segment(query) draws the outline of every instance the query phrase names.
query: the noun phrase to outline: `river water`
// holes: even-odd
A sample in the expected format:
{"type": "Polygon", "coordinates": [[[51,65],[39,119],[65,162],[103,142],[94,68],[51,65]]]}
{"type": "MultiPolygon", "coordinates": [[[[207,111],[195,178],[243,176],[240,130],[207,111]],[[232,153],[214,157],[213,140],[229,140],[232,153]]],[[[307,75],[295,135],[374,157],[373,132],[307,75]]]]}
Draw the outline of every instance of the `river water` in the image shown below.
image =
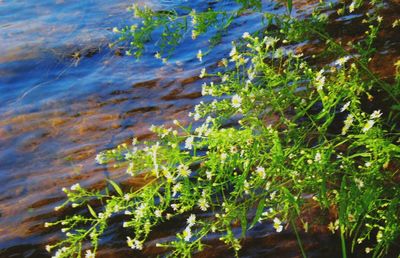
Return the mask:
{"type": "MultiPolygon", "coordinates": [[[[202,80],[197,77],[204,66],[209,71],[217,69],[217,63],[230,52],[232,40],[238,39],[246,31],[255,31],[263,26],[259,15],[248,13],[239,18],[222,37],[222,42],[200,62],[195,58],[199,48],[206,52],[208,35],[193,42],[189,33],[166,65],[154,58],[155,49],[150,46],[139,61],[125,55],[118,50],[108,48],[108,44],[116,40],[116,35],[112,33],[112,28],[130,24],[135,21],[126,8],[134,2],[119,0],[67,0],[0,0],[0,182],[0,257],[48,257],[43,246],[62,237],[60,232],[42,227],[44,223],[66,215],[62,212],[54,212],[54,207],[59,205],[66,199],[61,189],[78,182],[85,187],[101,187],[107,178],[127,184],[140,184],[140,178],[136,181],[128,178],[123,172],[95,164],[94,158],[99,151],[114,147],[123,142],[129,142],[134,137],[145,139],[153,137],[148,129],[153,124],[171,124],[175,118],[187,122],[187,115],[198,102],[207,100],[200,95],[202,80]]],[[[299,255],[295,238],[289,234],[274,235],[270,226],[254,228],[245,244],[248,248],[243,257],[295,257],[299,255]]],[[[153,248],[157,238],[173,235],[179,222],[173,222],[159,228],[153,239],[153,245],[146,246],[145,255],[127,249],[118,227],[113,228],[104,238],[103,247],[99,254],[103,257],[144,257],[156,255],[157,251],[153,248]]],[[[156,9],[169,9],[182,4],[198,9],[213,7],[229,10],[237,8],[232,1],[216,1],[154,0],[150,1],[135,1],[140,5],[149,5],[156,9]]],[[[330,238],[318,239],[318,243],[326,243],[326,247],[318,249],[312,236],[303,238],[306,248],[317,253],[310,252],[310,257],[319,257],[332,243],[330,238]]],[[[230,257],[232,254],[218,247],[197,257],[230,257]]],[[[274,1],[263,1],[263,11],[284,12],[274,1]]],[[[314,1],[297,1],[303,4],[314,1]]],[[[380,56],[393,56],[392,51],[388,54],[380,56]]]]}

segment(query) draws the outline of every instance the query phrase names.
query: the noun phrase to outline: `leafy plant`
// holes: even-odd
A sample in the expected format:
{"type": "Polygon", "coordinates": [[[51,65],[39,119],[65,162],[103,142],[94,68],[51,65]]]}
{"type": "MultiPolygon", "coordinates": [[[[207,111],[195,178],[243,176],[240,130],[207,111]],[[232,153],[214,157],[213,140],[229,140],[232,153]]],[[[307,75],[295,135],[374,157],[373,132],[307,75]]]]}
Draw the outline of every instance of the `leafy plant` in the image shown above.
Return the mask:
{"type": "MultiPolygon", "coordinates": [[[[366,40],[354,47],[351,55],[342,47],[335,61],[322,66],[310,65],[303,56],[290,50],[291,44],[312,37],[322,38],[337,48],[342,46],[322,30],[327,18],[316,12],[312,17],[300,21],[287,15],[273,17],[280,28],[253,35],[245,32],[241,40],[233,44],[229,57],[221,61],[226,70],[214,74],[203,69],[201,77],[210,77],[212,81],[203,85],[202,94],[212,96],[212,102],[198,104],[191,115],[198,126],[183,127],[177,120],[174,127],[152,126],[151,130],[159,136],[155,142],[139,142],[135,139],[130,146],[125,144],[98,154],[97,163],[124,166],[132,177],[146,175],[146,185],[123,191],[116,183],[109,181],[112,191],[89,191],[77,185],[65,190],[68,200],[61,206],[87,207],[88,215],[75,215],[45,226],[62,225],[67,238],[47,248],[56,250],[55,257],[81,256],[85,248],[87,257],[93,257],[98,248],[98,242],[111,218],[123,215],[123,225],[132,232],[127,238],[127,245],[133,249],[143,249],[150,233],[155,226],[177,216],[187,216],[186,226],[173,240],[159,243],[159,247],[165,248],[168,256],[189,258],[193,252],[200,251],[207,247],[204,237],[212,233],[219,233],[221,240],[238,253],[247,230],[259,223],[271,222],[277,233],[292,227],[297,237],[302,254],[305,258],[308,251],[302,248],[299,223],[306,229],[315,222],[302,216],[302,212],[311,202],[324,212],[333,211],[334,219],[322,225],[342,238],[342,255],[346,258],[347,252],[365,243],[365,251],[376,257],[382,257],[400,236],[398,169],[396,165],[400,156],[399,133],[396,127],[388,126],[388,115],[379,110],[368,113],[363,109],[363,101],[378,87],[386,87],[366,67],[380,25],[371,25],[366,40]],[[238,237],[232,232],[240,225],[242,235],[238,237]],[[199,215],[210,210],[213,215],[209,217],[199,215]],[[85,247],[88,241],[93,248],[85,247]]],[[[121,32],[133,36],[134,46],[143,50],[143,41],[156,26],[165,26],[176,16],[175,12],[160,14],[149,9],[134,11],[145,21],[142,28],[121,32]]],[[[187,16],[207,26],[216,22],[219,13],[194,14],[192,10],[187,16]]],[[[361,0],[350,4],[349,9],[362,5],[361,0]]],[[[398,96],[393,93],[388,96],[395,104],[398,96]]],[[[293,2],[287,1],[289,15],[293,2]]],[[[200,27],[194,31],[204,32],[206,27],[200,27]]],[[[399,87],[397,71],[397,82],[393,87],[399,87]]],[[[252,1],[241,1],[244,5],[252,1]]]]}

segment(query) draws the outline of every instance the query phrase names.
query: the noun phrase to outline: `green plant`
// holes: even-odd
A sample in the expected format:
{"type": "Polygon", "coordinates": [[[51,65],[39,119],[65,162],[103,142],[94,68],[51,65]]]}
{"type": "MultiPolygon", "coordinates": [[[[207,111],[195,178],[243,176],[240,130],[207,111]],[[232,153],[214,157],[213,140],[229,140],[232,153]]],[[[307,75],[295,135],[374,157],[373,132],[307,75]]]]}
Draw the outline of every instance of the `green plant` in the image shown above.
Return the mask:
{"type": "MultiPolygon", "coordinates": [[[[110,180],[111,191],[90,191],[75,185],[65,190],[68,200],[61,206],[87,207],[88,215],[74,215],[57,222],[47,223],[46,226],[61,225],[68,238],[50,246],[49,250],[57,249],[56,257],[81,256],[85,248],[87,257],[92,257],[98,248],[98,241],[113,216],[124,214],[123,226],[132,230],[126,241],[132,249],[142,249],[151,230],[157,225],[176,216],[187,216],[187,227],[171,241],[157,244],[174,257],[190,257],[193,252],[207,248],[203,238],[214,231],[220,234],[220,239],[238,253],[241,247],[241,239],[233,235],[233,229],[240,225],[243,239],[247,230],[259,223],[270,220],[278,233],[292,225],[305,258],[306,252],[302,246],[296,221],[306,228],[314,222],[302,217],[302,210],[311,202],[316,203],[321,210],[335,210],[336,217],[324,226],[341,237],[343,258],[358,245],[367,242],[366,253],[372,252],[374,257],[382,257],[400,235],[398,169],[392,168],[400,157],[399,132],[394,127],[386,126],[389,117],[378,109],[369,114],[363,110],[362,99],[370,96],[372,90],[383,85],[366,67],[378,27],[371,26],[365,44],[359,44],[353,50],[360,54],[360,59],[341,48],[335,62],[319,67],[309,65],[302,57],[285,47],[296,41],[304,40],[304,30],[309,32],[308,37],[319,37],[330,42],[336,47],[341,46],[322,31],[323,25],[327,20],[318,14],[302,22],[287,16],[273,18],[280,21],[280,29],[254,35],[245,33],[240,41],[233,44],[229,58],[222,60],[227,70],[212,74],[203,69],[201,77],[208,77],[214,80],[203,85],[202,93],[213,97],[212,102],[199,104],[191,115],[198,126],[182,127],[178,121],[174,121],[175,127],[152,126],[151,130],[159,136],[155,142],[133,141],[132,145],[123,144],[114,149],[99,153],[97,163],[127,167],[127,173],[134,177],[146,174],[146,184],[140,188],[123,190],[110,180]],[[197,216],[205,211],[212,211],[213,217],[197,216]],[[87,250],[85,242],[90,242],[93,247],[87,250]],[[249,219],[252,210],[256,214],[249,219]],[[350,239],[351,247],[345,246],[350,239]]],[[[151,16],[159,17],[148,10],[143,10],[151,16]]],[[[288,9],[293,8],[288,0],[288,9]]]]}

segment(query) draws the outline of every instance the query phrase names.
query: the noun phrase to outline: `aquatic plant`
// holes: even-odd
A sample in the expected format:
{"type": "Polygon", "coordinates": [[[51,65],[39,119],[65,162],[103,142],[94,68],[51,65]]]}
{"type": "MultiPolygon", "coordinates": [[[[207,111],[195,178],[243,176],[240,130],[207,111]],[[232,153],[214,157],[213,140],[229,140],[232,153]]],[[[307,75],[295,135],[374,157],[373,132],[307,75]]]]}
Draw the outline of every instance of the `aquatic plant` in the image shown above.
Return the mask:
{"type": "MultiPolygon", "coordinates": [[[[400,156],[398,118],[400,75],[398,62],[395,82],[390,84],[377,78],[368,67],[382,19],[379,15],[379,2],[363,15],[368,26],[365,38],[346,48],[332,38],[323,29],[328,20],[321,4],[311,16],[300,20],[290,16],[292,2],[287,1],[288,15],[267,15],[276,28],[253,34],[244,33],[242,38],[233,44],[229,56],[221,60],[222,68],[215,72],[202,70],[200,78],[208,79],[203,85],[202,94],[213,97],[211,101],[197,105],[191,115],[194,124],[186,127],[176,120],[173,127],[155,126],[149,128],[159,137],[154,141],[138,142],[135,138],[131,145],[123,144],[97,155],[97,163],[126,167],[126,172],[133,177],[146,175],[146,183],[140,187],[122,190],[115,182],[109,181],[110,187],[102,191],[84,189],[78,184],[64,190],[68,199],[59,209],[67,206],[87,208],[87,214],[78,213],[56,222],[46,223],[46,226],[61,226],[67,238],[46,248],[50,251],[56,250],[55,257],[94,257],[102,235],[113,217],[120,216],[124,227],[130,232],[126,237],[127,245],[133,249],[142,249],[154,227],[177,216],[187,218],[186,225],[173,240],[157,243],[158,247],[165,248],[166,254],[173,257],[186,257],[207,247],[206,235],[218,234],[221,240],[238,253],[248,230],[260,223],[272,223],[276,232],[292,229],[297,238],[302,256],[307,257],[298,231],[308,231],[315,222],[302,213],[311,205],[322,213],[331,214],[323,226],[341,237],[343,257],[360,245],[374,257],[383,257],[400,235],[399,201],[400,197],[398,160],[400,156]],[[326,51],[317,55],[325,58],[325,63],[312,64],[301,54],[290,49],[294,44],[312,38],[326,41],[326,51]],[[366,109],[364,103],[373,103],[374,93],[386,90],[385,98],[393,105],[384,111],[366,109]],[[233,233],[237,227],[241,227],[241,236],[233,233]]],[[[135,9],[145,21],[143,26],[163,26],[166,20],[158,21],[159,15],[147,9],[135,9]]],[[[362,1],[333,6],[339,15],[368,5],[362,1]]],[[[140,53],[143,49],[134,36],[134,43],[140,53]]],[[[196,55],[201,60],[203,52],[196,55]]],[[[240,1],[247,4],[255,1],[240,1]]]]}

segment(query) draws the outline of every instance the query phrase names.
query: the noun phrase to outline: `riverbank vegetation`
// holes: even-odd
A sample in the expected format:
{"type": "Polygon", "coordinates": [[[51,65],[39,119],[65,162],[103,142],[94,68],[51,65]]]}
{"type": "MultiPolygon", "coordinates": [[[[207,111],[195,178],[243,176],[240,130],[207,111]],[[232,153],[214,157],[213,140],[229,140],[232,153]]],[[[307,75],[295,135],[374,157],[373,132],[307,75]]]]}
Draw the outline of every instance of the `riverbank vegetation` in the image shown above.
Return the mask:
{"type": "MultiPolygon", "coordinates": [[[[369,67],[376,50],[375,42],[384,24],[389,24],[380,13],[386,1],[364,1],[320,3],[315,5],[312,13],[303,17],[292,17],[292,1],[286,1],[287,12],[283,14],[263,14],[267,24],[264,30],[245,34],[233,44],[228,56],[221,61],[216,69],[209,71],[204,68],[199,76],[204,82],[201,93],[209,100],[198,104],[190,115],[193,124],[184,127],[180,121],[174,121],[174,127],[153,126],[149,129],[158,136],[156,140],[141,142],[134,139],[131,145],[125,144],[98,154],[97,163],[125,167],[128,174],[134,177],[146,175],[146,184],[141,188],[123,189],[110,180],[109,188],[101,191],[85,189],[78,184],[64,190],[68,199],[59,209],[70,205],[87,209],[87,213],[80,212],[59,221],[46,223],[46,226],[61,226],[67,238],[46,248],[58,257],[83,256],[92,258],[98,249],[101,238],[112,218],[121,217],[123,225],[130,232],[126,237],[126,244],[133,249],[142,249],[154,227],[177,216],[186,218],[186,226],[174,238],[157,244],[170,257],[187,257],[208,247],[207,236],[215,235],[238,254],[247,231],[260,223],[271,225],[276,232],[291,231],[297,236],[300,254],[307,258],[307,251],[302,244],[301,234],[321,228],[341,238],[342,257],[349,257],[356,250],[373,257],[385,257],[393,248],[400,235],[399,115],[400,103],[400,60],[393,63],[393,76],[384,80],[372,72],[369,67]],[[364,30],[362,36],[346,42],[335,39],[325,30],[331,21],[329,14],[336,17],[352,14],[358,14],[364,30]],[[297,46],[307,41],[320,43],[322,50],[304,54],[297,50],[297,46]],[[319,219],[305,215],[308,209],[313,209],[319,219]]],[[[220,29],[212,40],[215,44],[234,19],[245,12],[260,11],[260,1],[243,1],[239,11],[227,12],[209,9],[203,12],[192,10],[181,13],[174,11],[162,12],[136,6],[132,10],[143,23],[113,30],[120,35],[119,44],[129,42],[127,53],[139,57],[151,35],[161,32],[160,50],[155,57],[168,61],[169,49],[178,43],[187,30],[194,39],[217,24],[220,29]]],[[[398,17],[389,23],[393,29],[399,29],[398,17]]],[[[197,57],[200,62],[207,50],[199,50],[197,57]]]]}

